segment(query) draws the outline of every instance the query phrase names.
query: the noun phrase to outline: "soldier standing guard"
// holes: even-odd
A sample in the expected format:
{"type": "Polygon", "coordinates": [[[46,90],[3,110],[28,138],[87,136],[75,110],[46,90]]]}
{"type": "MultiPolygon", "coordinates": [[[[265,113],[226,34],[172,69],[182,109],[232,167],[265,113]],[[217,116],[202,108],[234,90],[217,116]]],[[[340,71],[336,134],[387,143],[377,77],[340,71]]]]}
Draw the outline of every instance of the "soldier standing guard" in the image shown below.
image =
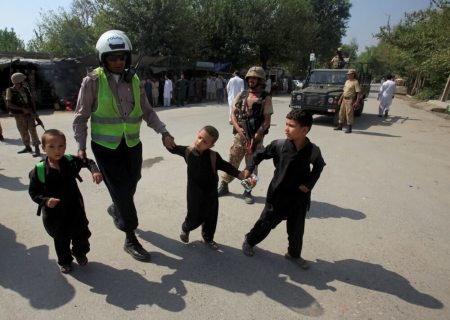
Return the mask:
{"type": "Polygon", "coordinates": [[[17,72],[12,75],[11,80],[14,85],[6,90],[6,99],[7,107],[14,116],[18,130],[25,148],[17,152],[20,154],[33,151],[30,145],[32,143],[34,147],[33,157],[37,157],[40,156],[40,152],[39,148],[40,142],[36,129],[35,122],[39,117],[36,111],[36,107],[30,91],[24,84],[26,77],[23,73],[17,72]]]}
{"type": "MultiPolygon", "coordinates": [[[[254,151],[263,148],[263,138],[268,132],[273,111],[273,108],[271,96],[264,90],[266,77],[263,67],[251,67],[248,71],[245,77],[249,90],[240,92],[235,98],[232,104],[231,121],[233,125],[234,140],[230,149],[229,161],[237,170],[244,157],[247,166],[254,151]]],[[[235,178],[227,174],[224,174],[218,190],[219,197],[229,193],[228,184],[235,178]]],[[[250,190],[243,193],[244,199],[247,204],[253,204],[254,200],[250,190]]]]}

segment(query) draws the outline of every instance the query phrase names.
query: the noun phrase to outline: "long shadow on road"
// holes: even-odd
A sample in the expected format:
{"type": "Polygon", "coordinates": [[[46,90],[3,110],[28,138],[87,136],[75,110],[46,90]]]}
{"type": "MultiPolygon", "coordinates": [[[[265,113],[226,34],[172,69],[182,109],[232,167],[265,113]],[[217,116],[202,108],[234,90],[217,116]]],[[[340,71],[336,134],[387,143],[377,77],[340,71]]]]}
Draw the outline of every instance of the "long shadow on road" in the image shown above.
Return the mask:
{"type": "MultiPolygon", "coordinates": [[[[106,296],[106,302],[128,311],[136,310],[139,305],[157,305],[161,308],[169,311],[176,312],[183,310],[185,307],[185,303],[180,292],[170,293],[168,288],[163,284],[155,282],[149,281],[137,272],[126,269],[119,270],[107,265],[97,262],[90,262],[87,266],[83,268],[83,272],[74,272],[70,274],[79,281],[91,287],[90,292],[106,296]]],[[[182,288],[182,282],[177,285],[182,288]]]]}
{"type": "Polygon", "coordinates": [[[26,299],[28,299],[30,304],[33,308],[50,310],[58,308],[67,303],[75,296],[75,289],[67,281],[65,277],[61,274],[55,261],[50,261],[48,257],[49,251],[48,246],[39,246],[27,249],[25,245],[16,242],[16,235],[14,231],[1,224],[0,225],[0,241],[2,248],[0,252],[0,286],[16,292],[26,299]]]}
{"type": "Polygon", "coordinates": [[[346,209],[330,204],[323,202],[311,201],[311,208],[307,215],[307,218],[317,218],[321,219],[328,218],[346,218],[354,220],[358,220],[365,219],[366,215],[362,212],[351,209],[346,209]]]}
{"type": "Polygon", "coordinates": [[[382,266],[368,262],[349,259],[331,262],[319,260],[312,264],[311,270],[304,272],[294,265],[285,260],[281,255],[257,248],[255,256],[251,258],[244,256],[241,250],[227,246],[221,244],[221,251],[217,252],[210,250],[204,245],[197,241],[184,245],[179,242],[156,233],[149,231],[138,231],[141,237],[160,249],[178,257],[178,259],[167,256],[163,253],[154,254],[153,262],[176,270],[173,274],[164,276],[161,283],[166,287],[165,292],[173,288],[185,295],[185,288],[177,289],[183,281],[208,284],[231,292],[242,293],[250,296],[255,293],[262,292],[269,298],[301,314],[311,316],[320,316],[325,312],[319,303],[299,285],[307,285],[322,290],[337,290],[327,284],[336,280],[370,290],[391,294],[409,303],[433,309],[443,308],[442,302],[435,298],[414,288],[408,280],[399,274],[386,269],[382,266]]]}
{"type": "Polygon", "coordinates": [[[173,274],[163,276],[161,281],[165,292],[174,290],[182,295],[188,294],[183,284],[184,281],[204,284],[222,289],[234,293],[240,293],[249,296],[261,292],[266,296],[300,314],[311,316],[319,316],[323,314],[323,310],[319,303],[308,293],[298,285],[286,280],[288,275],[298,274],[299,278],[310,277],[308,273],[301,270],[290,263],[281,256],[264,250],[258,250],[256,255],[251,258],[244,256],[240,250],[224,245],[220,245],[220,251],[213,251],[199,241],[194,241],[186,245],[180,242],[150,231],[138,231],[140,237],[166,252],[178,257],[174,258],[161,252],[152,253],[152,259],[153,263],[175,270],[173,274]]]}

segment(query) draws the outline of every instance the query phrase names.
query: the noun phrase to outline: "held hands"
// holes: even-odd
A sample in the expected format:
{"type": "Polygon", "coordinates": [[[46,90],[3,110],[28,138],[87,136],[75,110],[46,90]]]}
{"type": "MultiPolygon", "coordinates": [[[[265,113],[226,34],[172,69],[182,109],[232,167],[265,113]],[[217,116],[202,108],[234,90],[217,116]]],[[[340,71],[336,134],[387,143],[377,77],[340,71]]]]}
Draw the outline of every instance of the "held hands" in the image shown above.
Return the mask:
{"type": "Polygon", "coordinates": [[[60,199],[56,198],[49,198],[46,203],[46,206],[50,208],[54,208],[60,201],[60,199]]]}
{"type": "Polygon", "coordinates": [[[176,145],[176,144],[173,137],[169,135],[168,135],[163,138],[163,145],[168,149],[173,149],[176,145]]]}
{"type": "Polygon", "coordinates": [[[311,190],[304,185],[300,185],[299,187],[300,188],[298,189],[304,193],[306,193],[310,191],[311,190]]]}
{"type": "Polygon", "coordinates": [[[243,180],[247,178],[251,175],[250,171],[246,170],[244,170],[240,172],[238,178],[238,179],[243,180]]]}
{"type": "Polygon", "coordinates": [[[94,183],[98,184],[102,182],[103,180],[102,174],[101,173],[97,171],[98,172],[94,172],[92,173],[93,181],[94,183]]]}

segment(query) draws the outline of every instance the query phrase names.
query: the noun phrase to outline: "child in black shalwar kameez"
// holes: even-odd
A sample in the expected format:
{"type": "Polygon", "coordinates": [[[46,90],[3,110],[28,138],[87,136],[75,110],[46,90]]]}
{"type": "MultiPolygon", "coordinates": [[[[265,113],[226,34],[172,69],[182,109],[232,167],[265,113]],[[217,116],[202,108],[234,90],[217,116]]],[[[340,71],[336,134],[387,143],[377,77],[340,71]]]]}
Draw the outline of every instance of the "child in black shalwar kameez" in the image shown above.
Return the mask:
{"type": "Polygon", "coordinates": [[[222,159],[220,155],[210,149],[218,139],[219,133],[213,126],[204,126],[198,133],[194,143],[194,147],[181,146],[179,145],[169,151],[174,154],[184,157],[187,164],[187,215],[182,225],[182,231],[179,238],[185,243],[189,242],[189,232],[202,225],[202,236],[205,244],[217,251],[218,246],[214,239],[218,215],[218,194],[217,190],[218,180],[217,170],[221,170],[235,177],[242,178],[242,173],[226,161],[222,159]]]}
{"type": "Polygon", "coordinates": [[[42,213],[44,226],[47,232],[53,239],[61,272],[66,273],[71,272],[72,254],[80,265],[85,265],[88,261],[86,255],[90,250],[89,239],[91,234],[89,229],[82,196],[76,181],[81,168],[86,167],[91,171],[94,182],[98,183],[102,182],[102,175],[93,160],[83,160],[73,155],[65,155],[66,141],[64,134],[58,130],[52,129],[45,131],[42,137],[42,148],[47,154],[47,158],[38,164],[30,173],[29,193],[33,201],[39,204],[38,215],[42,213]]]}
{"type": "Polygon", "coordinates": [[[287,115],[285,132],[287,139],[273,141],[263,149],[254,153],[253,160],[245,170],[246,177],[262,160],[272,159],[275,167],[275,172],[268,189],[265,206],[258,221],[246,236],[242,248],[245,255],[253,256],[254,252],[253,247],[265,239],[272,229],[276,227],[281,221],[286,220],[289,246],[285,257],[295,262],[303,269],[308,269],[309,265],[301,256],[306,213],[309,208],[311,191],[319,178],[325,164],[319,148],[310,142],[306,136],[312,125],[312,115],[298,109],[294,109],[287,115]],[[311,171],[310,164],[313,166],[311,171]]]}

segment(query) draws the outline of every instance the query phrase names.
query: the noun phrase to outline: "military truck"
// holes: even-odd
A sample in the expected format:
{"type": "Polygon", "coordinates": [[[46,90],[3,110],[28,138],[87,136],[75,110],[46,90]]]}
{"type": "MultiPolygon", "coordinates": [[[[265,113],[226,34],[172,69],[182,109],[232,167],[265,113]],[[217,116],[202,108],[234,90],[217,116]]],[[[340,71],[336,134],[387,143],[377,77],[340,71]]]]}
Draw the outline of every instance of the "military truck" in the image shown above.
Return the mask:
{"type": "Polygon", "coordinates": [[[307,77],[304,82],[302,88],[291,91],[290,108],[298,108],[315,114],[328,115],[333,117],[333,122],[336,126],[338,122],[339,109],[338,102],[343,90],[344,85],[347,78],[347,73],[349,69],[355,69],[357,73],[357,78],[361,87],[361,99],[359,108],[355,112],[355,116],[359,116],[363,113],[365,99],[368,97],[370,90],[370,85],[372,77],[368,64],[355,64],[351,65],[346,65],[346,68],[340,69],[311,69],[308,73],[307,77]]]}

